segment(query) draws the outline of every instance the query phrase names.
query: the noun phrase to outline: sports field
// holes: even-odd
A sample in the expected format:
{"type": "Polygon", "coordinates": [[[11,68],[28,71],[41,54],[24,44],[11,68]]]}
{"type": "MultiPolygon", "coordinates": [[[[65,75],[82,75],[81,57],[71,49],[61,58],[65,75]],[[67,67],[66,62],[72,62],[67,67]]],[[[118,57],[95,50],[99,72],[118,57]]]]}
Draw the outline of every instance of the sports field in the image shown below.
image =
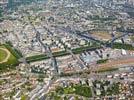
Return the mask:
{"type": "Polygon", "coordinates": [[[2,47],[0,47],[0,63],[2,63],[7,62],[11,54],[6,48],[2,47]]]}
{"type": "Polygon", "coordinates": [[[0,48],[0,63],[3,62],[4,59],[6,58],[7,54],[5,51],[0,48]]]}
{"type": "Polygon", "coordinates": [[[18,64],[18,60],[17,59],[9,50],[10,49],[8,49],[3,45],[1,45],[0,48],[0,71],[4,70],[8,68],[11,68],[16,67],[14,66],[18,64]]]}

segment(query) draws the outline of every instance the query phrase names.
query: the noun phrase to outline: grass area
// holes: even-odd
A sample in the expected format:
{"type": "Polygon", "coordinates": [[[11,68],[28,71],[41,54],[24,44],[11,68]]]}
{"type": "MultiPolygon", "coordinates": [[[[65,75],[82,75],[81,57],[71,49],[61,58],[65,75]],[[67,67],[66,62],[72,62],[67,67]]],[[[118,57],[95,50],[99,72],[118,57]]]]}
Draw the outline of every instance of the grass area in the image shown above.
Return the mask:
{"type": "Polygon", "coordinates": [[[87,86],[76,85],[75,88],[75,92],[78,96],[79,95],[86,97],[92,97],[91,88],[87,86]]]}
{"type": "Polygon", "coordinates": [[[100,59],[102,60],[98,60],[97,63],[98,64],[106,63],[108,60],[109,59],[100,59]]]}
{"type": "Polygon", "coordinates": [[[61,94],[74,94],[86,97],[92,97],[91,88],[89,86],[81,85],[75,85],[71,87],[62,88],[64,87],[59,87],[56,89],[56,93],[60,95],[61,94]]]}
{"type": "Polygon", "coordinates": [[[106,95],[110,95],[114,94],[115,95],[119,94],[119,84],[118,83],[114,83],[113,85],[112,83],[112,86],[108,88],[107,92],[106,90],[106,95]]]}
{"type": "MultiPolygon", "coordinates": [[[[42,55],[37,55],[29,57],[26,58],[27,62],[31,62],[38,61],[46,59],[50,59],[49,58],[47,55],[41,54],[42,55]]],[[[65,51],[61,51],[59,52],[54,52],[53,55],[54,57],[58,57],[68,55],[70,54],[65,51]]]]}
{"type": "Polygon", "coordinates": [[[15,54],[13,49],[9,46],[5,44],[6,45],[1,45],[2,47],[8,49],[10,53],[11,53],[9,58],[8,61],[0,64],[0,72],[4,71],[8,69],[14,69],[16,65],[18,65],[19,64],[18,59],[15,54]]]}
{"type": "Polygon", "coordinates": [[[48,59],[50,58],[46,56],[48,55],[41,54],[43,55],[39,55],[28,57],[26,58],[27,62],[31,62],[38,61],[46,59],[48,59]]]}
{"type": "Polygon", "coordinates": [[[96,47],[97,46],[82,46],[84,47],[77,48],[72,50],[72,51],[74,54],[78,54],[84,51],[89,50],[94,50],[100,48],[100,46],[96,47]]]}
{"type": "Polygon", "coordinates": [[[26,95],[22,95],[21,98],[21,100],[27,100],[27,96],[26,95]]]}
{"type": "Polygon", "coordinates": [[[0,85],[1,85],[6,82],[4,80],[0,80],[0,85]]]}
{"type": "Polygon", "coordinates": [[[128,44],[116,43],[114,43],[112,48],[115,49],[121,49],[130,50],[134,50],[134,47],[132,45],[128,44]]]}
{"type": "Polygon", "coordinates": [[[9,41],[10,42],[5,42],[7,43],[3,45],[15,56],[15,57],[19,59],[19,58],[23,57],[21,52],[18,50],[14,48],[13,47],[12,43],[9,41]]]}
{"type": "MultiPolygon", "coordinates": [[[[1,49],[0,50],[0,62],[4,60],[7,56],[7,52],[1,49]]],[[[0,48],[4,48],[2,47],[0,46],[0,48]]]]}
{"type": "Polygon", "coordinates": [[[69,53],[65,51],[61,51],[59,52],[54,52],[53,55],[54,57],[58,57],[62,56],[69,55],[69,53]]]}
{"type": "Polygon", "coordinates": [[[101,69],[98,71],[99,73],[104,72],[110,72],[118,70],[118,68],[104,68],[106,69],[101,69]]]}

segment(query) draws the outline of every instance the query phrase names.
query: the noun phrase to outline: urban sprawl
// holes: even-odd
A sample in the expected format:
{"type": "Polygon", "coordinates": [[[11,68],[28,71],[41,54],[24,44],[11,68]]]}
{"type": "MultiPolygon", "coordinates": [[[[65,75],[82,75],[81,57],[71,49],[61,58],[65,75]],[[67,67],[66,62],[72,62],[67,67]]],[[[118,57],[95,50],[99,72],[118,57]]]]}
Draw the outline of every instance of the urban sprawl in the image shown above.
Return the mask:
{"type": "Polygon", "coordinates": [[[134,100],[134,0],[0,0],[0,100],[134,100]]]}

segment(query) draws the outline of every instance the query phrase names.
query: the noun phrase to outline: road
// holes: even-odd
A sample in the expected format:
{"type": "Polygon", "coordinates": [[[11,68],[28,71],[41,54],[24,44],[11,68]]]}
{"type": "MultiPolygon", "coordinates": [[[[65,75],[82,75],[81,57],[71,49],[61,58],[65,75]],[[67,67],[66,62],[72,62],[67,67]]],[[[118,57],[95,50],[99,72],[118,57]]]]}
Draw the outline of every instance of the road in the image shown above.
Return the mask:
{"type": "Polygon", "coordinates": [[[101,44],[102,47],[111,47],[114,41],[116,41],[118,39],[122,38],[127,35],[132,34],[134,33],[130,33],[126,32],[123,34],[119,36],[115,37],[113,37],[113,39],[106,42],[108,43],[104,44],[102,41],[98,40],[94,37],[88,35],[89,33],[85,31],[86,32],[74,31],[69,27],[66,28],[62,27],[64,28],[60,28],[64,31],[70,33],[73,35],[77,35],[77,36],[87,40],[91,40],[96,42],[100,44],[101,44]],[[88,33],[88,34],[87,35],[87,33],[88,33]]]}
{"type": "Polygon", "coordinates": [[[125,33],[119,36],[115,37],[113,37],[113,39],[107,42],[110,43],[106,45],[108,46],[110,44],[111,47],[113,43],[118,39],[122,38],[127,35],[132,34],[134,33],[127,33],[129,32],[125,33]]]}
{"type": "Polygon", "coordinates": [[[55,58],[55,56],[54,58],[52,52],[50,48],[47,44],[44,44],[41,40],[40,35],[41,35],[35,28],[34,26],[34,30],[36,31],[36,38],[38,41],[40,43],[47,53],[44,53],[48,55],[47,56],[51,58],[51,63],[54,68],[56,72],[57,73],[58,73],[58,69],[57,62],[55,58]]]}
{"type": "MultiPolygon", "coordinates": [[[[52,52],[50,48],[47,44],[44,44],[41,40],[41,34],[35,27],[31,22],[29,17],[28,19],[29,19],[30,26],[31,25],[36,33],[36,38],[38,42],[39,42],[44,49],[45,51],[45,55],[46,53],[48,57],[51,58],[51,63],[53,68],[55,69],[57,75],[58,73],[58,68],[56,58],[54,57],[53,56],[52,52]]],[[[47,31],[49,35],[52,34],[50,35],[54,34],[48,29],[44,26],[42,26],[46,31],[47,29],[47,31]]],[[[30,16],[29,12],[28,15],[29,16],[30,16]]]]}
{"type": "MultiPolygon", "coordinates": [[[[86,32],[74,31],[69,27],[63,28],[65,27],[63,27],[61,28],[60,29],[73,35],[77,35],[76,36],[87,40],[91,40],[96,42],[100,44],[103,42],[99,40],[98,40],[91,36],[85,34],[88,33],[89,35],[89,33],[85,31],[86,32]]],[[[102,45],[103,45],[103,44],[102,43],[102,45]]]]}
{"type": "MultiPolygon", "coordinates": [[[[51,58],[51,60],[52,68],[53,66],[56,72],[56,75],[58,73],[58,69],[57,62],[55,58],[55,56],[54,58],[52,52],[50,48],[47,44],[44,44],[41,40],[41,33],[40,35],[39,30],[38,32],[34,25],[30,22],[31,25],[36,33],[36,38],[37,40],[45,50],[46,52],[44,53],[48,55],[47,56],[51,58]]],[[[43,88],[41,89],[32,95],[30,95],[30,100],[32,100],[36,98],[37,97],[43,98],[41,97],[44,96],[45,92],[46,94],[47,92],[49,89],[49,88],[53,82],[53,80],[50,80],[48,84],[46,86],[46,84],[40,88],[43,88]]],[[[50,32],[49,33],[51,32],[48,30],[48,29],[46,30],[50,32]]],[[[47,28],[46,27],[44,27],[45,29],[47,28]]]]}
{"type": "Polygon", "coordinates": [[[81,68],[81,69],[85,68],[84,62],[82,62],[80,58],[79,58],[74,54],[73,53],[71,50],[67,49],[66,50],[74,57],[72,58],[77,59],[77,62],[81,68]]]}

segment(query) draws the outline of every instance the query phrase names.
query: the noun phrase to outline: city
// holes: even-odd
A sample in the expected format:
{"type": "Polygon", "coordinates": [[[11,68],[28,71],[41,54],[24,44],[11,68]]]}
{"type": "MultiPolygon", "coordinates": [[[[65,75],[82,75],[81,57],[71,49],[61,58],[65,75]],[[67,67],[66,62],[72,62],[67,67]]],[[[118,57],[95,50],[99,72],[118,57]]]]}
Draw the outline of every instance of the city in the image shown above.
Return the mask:
{"type": "Polygon", "coordinates": [[[134,98],[134,0],[0,0],[0,100],[133,100],[134,98]]]}

